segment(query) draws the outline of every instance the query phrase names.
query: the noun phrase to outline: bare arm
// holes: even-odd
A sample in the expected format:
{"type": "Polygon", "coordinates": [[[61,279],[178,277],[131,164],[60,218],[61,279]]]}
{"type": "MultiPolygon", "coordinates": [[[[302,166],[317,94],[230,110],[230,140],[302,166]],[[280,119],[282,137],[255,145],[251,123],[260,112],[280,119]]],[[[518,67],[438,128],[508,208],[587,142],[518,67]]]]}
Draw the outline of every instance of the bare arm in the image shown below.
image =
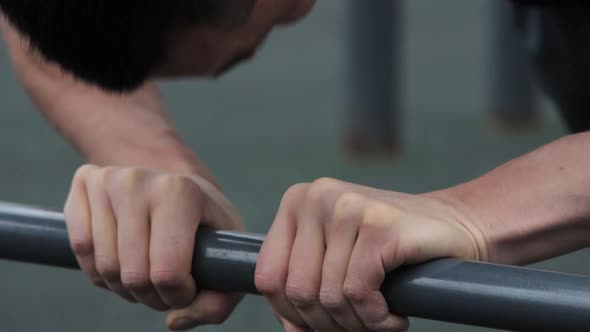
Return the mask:
{"type": "Polygon", "coordinates": [[[82,166],[75,175],[64,211],[71,246],[82,269],[92,283],[110,290],[125,300],[141,303],[157,310],[170,310],[167,320],[168,327],[177,330],[220,322],[227,318],[243,297],[239,294],[225,294],[208,291],[198,291],[190,270],[195,233],[202,222],[217,228],[243,230],[244,226],[238,212],[217,188],[214,178],[180,138],[167,114],[155,84],[150,82],[131,95],[108,94],[94,87],[75,80],[55,66],[37,57],[15,31],[4,24],[3,30],[17,76],[42,113],[82,154],[91,165],[82,166]]]}
{"type": "Polygon", "coordinates": [[[389,314],[385,299],[379,291],[386,274],[403,265],[418,263],[441,257],[452,257],[512,264],[524,264],[554,257],[590,245],[590,132],[566,137],[510,162],[479,178],[452,188],[420,195],[411,195],[365,187],[330,179],[322,179],[310,184],[300,184],[291,188],[284,196],[274,223],[266,238],[258,259],[255,279],[258,289],[270,302],[288,332],[325,331],[407,331],[408,318],[389,314]]]}
{"type": "Polygon", "coordinates": [[[181,140],[169,119],[155,83],[150,82],[137,91],[130,95],[110,94],[97,88],[74,79],[55,65],[48,63],[31,51],[27,42],[21,38],[13,28],[4,23],[2,29],[17,76],[26,90],[45,117],[63,136],[73,144],[90,164],[115,166],[141,166],[181,173],[199,174],[210,181],[214,182],[212,175],[181,140]]]}
{"type": "Polygon", "coordinates": [[[555,257],[590,245],[590,133],[583,133],[562,138],[526,155],[507,163],[479,178],[446,191],[452,197],[458,197],[473,224],[484,234],[489,261],[512,264],[525,264],[555,257]]]}

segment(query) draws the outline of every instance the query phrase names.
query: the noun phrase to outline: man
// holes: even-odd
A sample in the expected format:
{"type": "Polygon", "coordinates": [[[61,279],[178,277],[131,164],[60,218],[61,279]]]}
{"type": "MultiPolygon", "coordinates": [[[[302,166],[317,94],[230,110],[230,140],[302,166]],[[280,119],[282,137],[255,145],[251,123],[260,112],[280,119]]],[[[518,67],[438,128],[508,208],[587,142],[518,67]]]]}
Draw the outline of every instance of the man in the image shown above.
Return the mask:
{"type": "MultiPolygon", "coordinates": [[[[138,301],[158,310],[173,309],[168,318],[169,327],[177,330],[224,321],[239,301],[240,295],[200,291],[189,274],[194,235],[202,218],[218,228],[243,229],[240,218],[218,189],[212,176],[178,137],[149,78],[157,76],[216,76],[251,54],[273,26],[297,21],[312,8],[314,0],[257,0],[253,1],[181,0],[173,3],[162,0],[95,1],[73,0],[55,2],[31,0],[0,0],[0,6],[9,20],[4,29],[19,78],[44,114],[80,151],[93,166],[82,166],[75,176],[65,209],[70,241],[84,271],[96,285],[106,287],[129,301],[138,301]],[[113,91],[134,91],[128,94],[107,93],[94,85],[113,91]],[[28,41],[40,52],[31,52],[28,41]]],[[[294,186],[286,193],[261,252],[256,273],[256,286],[268,299],[288,332],[317,331],[399,331],[407,329],[408,319],[390,314],[378,289],[386,273],[404,264],[417,263],[444,256],[511,264],[524,264],[552,257],[590,245],[590,156],[590,133],[581,133],[568,136],[512,161],[479,178],[439,191],[416,195],[373,189],[328,178],[294,186]]],[[[579,105],[585,98],[582,72],[589,66],[574,50],[587,48],[572,42],[571,34],[584,32],[586,9],[536,9],[524,11],[523,28],[538,24],[534,48],[544,69],[543,76],[569,83],[554,85],[553,95],[572,98],[560,105],[579,105]],[[564,43],[559,50],[544,48],[547,36],[564,43]],[[566,62],[576,70],[546,65],[562,65],[566,62]]],[[[576,119],[580,131],[589,128],[576,119]]]]}

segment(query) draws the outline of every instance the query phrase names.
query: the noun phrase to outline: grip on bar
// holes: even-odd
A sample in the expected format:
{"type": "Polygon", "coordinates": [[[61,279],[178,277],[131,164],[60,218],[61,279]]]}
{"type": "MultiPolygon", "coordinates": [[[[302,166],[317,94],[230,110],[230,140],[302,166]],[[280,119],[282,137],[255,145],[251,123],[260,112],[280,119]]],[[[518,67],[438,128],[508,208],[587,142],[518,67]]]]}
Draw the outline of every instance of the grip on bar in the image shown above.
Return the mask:
{"type": "MultiPolygon", "coordinates": [[[[382,291],[392,312],[409,316],[520,332],[581,331],[590,330],[590,277],[530,269],[448,259],[441,259],[420,265],[403,268],[387,276],[382,291]]],[[[0,259],[77,269],[78,265],[70,248],[64,221],[62,214],[19,205],[0,203],[0,259]]],[[[258,294],[254,284],[254,274],[258,253],[263,242],[263,236],[232,232],[219,231],[203,228],[198,233],[193,262],[193,272],[200,287],[208,289],[258,294]]]]}

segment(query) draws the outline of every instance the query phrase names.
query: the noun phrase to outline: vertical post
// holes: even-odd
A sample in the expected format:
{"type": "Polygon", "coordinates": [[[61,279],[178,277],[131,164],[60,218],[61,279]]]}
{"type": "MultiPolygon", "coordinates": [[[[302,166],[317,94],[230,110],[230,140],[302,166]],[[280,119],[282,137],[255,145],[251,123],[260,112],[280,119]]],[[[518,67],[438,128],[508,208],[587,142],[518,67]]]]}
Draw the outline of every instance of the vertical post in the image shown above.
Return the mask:
{"type": "Polygon", "coordinates": [[[490,115],[493,122],[499,129],[512,130],[519,130],[531,128],[537,123],[539,115],[537,111],[538,102],[533,80],[532,71],[528,55],[520,34],[516,26],[515,12],[508,2],[496,0],[491,2],[492,10],[492,44],[491,52],[492,56],[491,67],[491,92],[490,115]]]}
{"type": "Polygon", "coordinates": [[[345,139],[346,149],[352,156],[361,157],[380,155],[392,155],[399,151],[401,143],[402,132],[399,108],[399,70],[401,27],[400,16],[401,4],[399,0],[374,0],[368,1],[348,0],[349,14],[347,60],[348,79],[347,92],[348,100],[345,139]]]}

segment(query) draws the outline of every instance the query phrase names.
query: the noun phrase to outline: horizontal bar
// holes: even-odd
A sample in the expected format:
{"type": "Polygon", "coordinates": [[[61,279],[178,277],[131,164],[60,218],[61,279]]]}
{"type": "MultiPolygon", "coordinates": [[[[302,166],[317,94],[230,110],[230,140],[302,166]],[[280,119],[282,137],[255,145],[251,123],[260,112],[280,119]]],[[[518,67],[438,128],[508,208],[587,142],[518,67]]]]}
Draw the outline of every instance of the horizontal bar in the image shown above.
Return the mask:
{"type": "MultiPolygon", "coordinates": [[[[590,277],[523,268],[464,261],[453,259],[442,259],[423,264],[403,268],[387,276],[382,290],[392,312],[414,317],[522,332],[577,331],[589,330],[590,324],[590,277]]],[[[62,214],[14,204],[0,203],[0,259],[10,260],[76,269],[78,265],[68,243],[67,232],[62,214]]],[[[203,228],[198,233],[193,262],[193,271],[200,288],[258,294],[253,280],[257,257],[264,238],[260,235],[221,231],[203,228]]]]}

